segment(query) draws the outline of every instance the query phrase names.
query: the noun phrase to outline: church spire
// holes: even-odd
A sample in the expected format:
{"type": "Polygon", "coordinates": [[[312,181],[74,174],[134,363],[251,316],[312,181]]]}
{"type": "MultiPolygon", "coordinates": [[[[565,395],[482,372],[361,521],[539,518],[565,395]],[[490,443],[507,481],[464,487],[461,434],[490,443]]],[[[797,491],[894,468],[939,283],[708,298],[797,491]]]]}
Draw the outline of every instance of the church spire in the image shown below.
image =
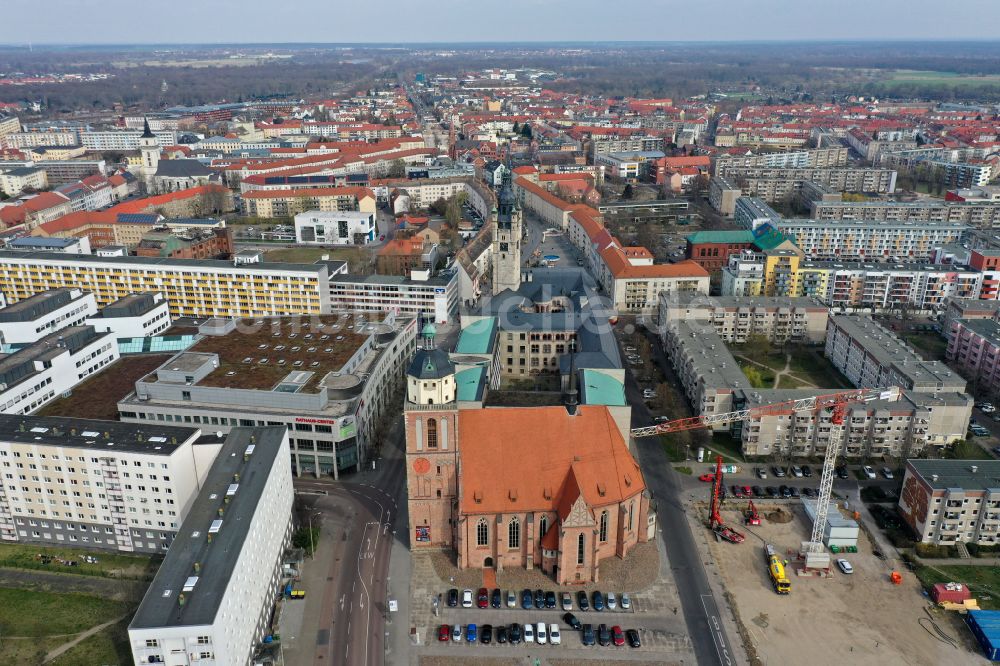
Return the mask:
{"type": "Polygon", "coordinates": [[[144,131],[140,138],[156,138],[152,132],[149,124],[148,119],[144,119],[144,131]]]}

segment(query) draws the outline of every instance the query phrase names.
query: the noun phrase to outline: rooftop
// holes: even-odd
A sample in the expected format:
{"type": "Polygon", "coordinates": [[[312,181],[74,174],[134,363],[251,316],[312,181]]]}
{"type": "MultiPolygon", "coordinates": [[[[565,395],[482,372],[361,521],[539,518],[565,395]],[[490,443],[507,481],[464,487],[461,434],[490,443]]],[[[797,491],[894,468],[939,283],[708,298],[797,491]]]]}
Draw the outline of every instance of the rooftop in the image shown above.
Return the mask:
{"type": "Polygon", "coordinates": [[[119,256],[104,257],[93,255],[81,255],[56,252],[33,252],[0,250],[0,261],[22,262],[26,263],[52,261],[84,264],[143,265],[151,267],[161,266],[165,268],[171,267],[195,271],[202,269],[233,269],[250,273],[280,270],[319,274],[324,267],[317,265],[296,263],[264,262],[240,267],[234,266],[233,262],[224,260],[186,259],[157,257],[119,256]]]}
{"type": "Polygon", "coordinates": [[[495,341],[497,333],[497,317],[484,317],[474,321],[463,328],[453,353],[458,354],[489,354],[495,341]]]}
{"type": "Polygon", "coordinates": [[[914,469],[932,489],[949,489],[980,490],[993,489],[1000,493],[1000,460],[935,460],[909,459],[906,464],[914,469]],[[937,475],[937,480],[933,480],[933,475],[937,475]],[[974,466],[976,471],[971,471],[974,466]]]}
{"type": "Polygon", "coordinates": [[[137,424],[69,417],[42,416],[0,415],[0,442],[96,449],[112,452],[140,453],[150,455],[170,455],[180,446],[199,432],[196,428],[150,424],[137,424]]]}
{"type": "Polygon", "coordinates": [[[365,344],[377,325],[345,314],[316,317],[304,321],[299,318],[280,318],[244,320],[237,324],[237,330],[224,335],[207,335],[181,355],[196,354],[218,354],[219,366],[197,383],[201,386],[258,390],[274,390],[291,372],[298,370],[312,374],[299,388],[297,392],[319,392],[319,382],[329,373],[339,371],[352,356],[365,344]]]}
{"type": "Polygon", "coordinates": [[[40,292],[0,309],[0,322],[23,322],[37,319],[60,308],[76,300],[81,300],[88,295],[81,292],[74,296],[74,290],[69,288],[57,288],[40,292]]]}
{"type": "Polygon", "coordinates": [[[201,491],[190,509],[130,625],[130,629],[209,625],[213,624],[247,537],[262,494],[269,480],[286,436],[285,427],[234,428],[226,439],[206,478],[201,491]],[[220,519],[219,510],[225,510],[220,519]]]}

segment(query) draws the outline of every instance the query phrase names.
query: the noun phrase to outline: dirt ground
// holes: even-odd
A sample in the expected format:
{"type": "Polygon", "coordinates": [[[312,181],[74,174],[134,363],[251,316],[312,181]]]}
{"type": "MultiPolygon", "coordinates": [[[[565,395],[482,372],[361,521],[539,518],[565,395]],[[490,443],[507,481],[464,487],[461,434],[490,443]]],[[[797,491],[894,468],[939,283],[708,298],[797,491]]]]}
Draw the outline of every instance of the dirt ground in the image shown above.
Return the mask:
{"type": "MultiPolygon", "coordinates": [[[[792,521],[780,525],[766,520],[752,532],[741,527],[748,539],[742,544],[736,545],[709,540],[709,547],[744,628],[762,664],[806,663],[814,666],[852,664],[930,666],[947,663],[988,664],[959,617],[930,607],[914,574],[902,568],[903,585],[892,585],[887,578],[894,565],[875,558],[868,538],[862,533],[857,553],[843,555],[854,567],[854,575],[845,575],[836,569],[829,578],[805,577],[789,571],[792,591],[787,597],[773,593],[763,559],[763,542],[771,543],[780,552],[796,552],[810,533],[804,510],[796,504],[792,521]],[[941,632],[953,640],[954,645],[934,634],[941,632]]],[[[724,519],[735,525],[742,524],[736,510],[723,512],[724,519]]],[[[759,505],[761,515],[769,510],[766,501],[759,505]]],[[[787,556],[794,570],[794,553],[787,556]]]]}

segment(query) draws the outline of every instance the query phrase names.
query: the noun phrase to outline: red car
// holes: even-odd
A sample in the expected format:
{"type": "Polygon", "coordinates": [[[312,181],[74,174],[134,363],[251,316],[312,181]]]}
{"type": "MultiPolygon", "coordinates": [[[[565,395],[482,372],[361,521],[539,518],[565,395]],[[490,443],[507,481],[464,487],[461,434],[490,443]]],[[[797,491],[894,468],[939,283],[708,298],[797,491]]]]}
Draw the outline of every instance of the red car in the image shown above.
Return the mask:
{"type": "Polygon", "coordinates": [[[715,473],[706,473],[700,476],[699,475],[699,480],[703,482],[713,482],[715,479],[715,473]]]}
{"type": "Polygon", "coordinates": [[[753,491],[751,487],[749,486],[743,486],[743,492],[745,497],[753,497],[753,491]]]}
{"type": "Polygon", "coordinates": [[[489,595],[488,591],[485,587],[479,589],[477,595],[477,604],[478,608],[483,609],[487,608],[489,605],[489,595]]]}
{"type": "Polygon", "coordinates": [[[614,625],[611,630],[612,634],[613,642],[615,646],[623,646],[625,642],[624,634],[620,626],[614,625]]]}
{"type": "Polygon", "coordinates": [[[442,624],[439,628],[438,633],[438,638],[439,642],[448,642],[450,639],[451,630],[450,626],[446,624],[442,624]]]}

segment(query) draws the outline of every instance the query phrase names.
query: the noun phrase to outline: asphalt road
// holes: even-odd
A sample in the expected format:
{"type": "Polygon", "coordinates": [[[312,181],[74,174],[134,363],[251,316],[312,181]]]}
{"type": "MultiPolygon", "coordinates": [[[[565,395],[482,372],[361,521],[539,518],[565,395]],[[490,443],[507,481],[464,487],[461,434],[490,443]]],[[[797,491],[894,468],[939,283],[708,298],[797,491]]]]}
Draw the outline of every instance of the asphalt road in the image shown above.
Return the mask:
{"type": "Polygon", "coordinates": [[[300,636],[315,637],[315,652],[304,651],[297,664],[323,665],[337,664],[365,666],[384,663],[388,570],[393,540],[406,536],[405,520],[400,521],[398,507],[404,502],[405,478],[402,454],[397,446],[388,446],[375,471],[366,471],[354,476],[351,482],[335,482],[327,480],[296,480],[296,491],[313,512],[319,511],[325,536],[315,561],[311,562],[314,593],[323,595],[318,612],[304,618],[300,636]]]}
{"type": "MultiPolygon", "coordinates": [[[[702,666],[711,665],[730,666],[737,663],[736,651],[743,649],[730,642],[722,622],[722,615],[709,583],[702,557],[699,553],[680,498],[684,490],[657,438],[636,439],[638,459],[647,485],[656,501],[658,527],[668,555],[688,630],[698,662],[702,666]]],[[[626,396],[632,406],[632,427],[649,425],[653,419],[644,402],[632,370],[627,373],[626,396]]],[[[653,340],[652,349],[656,361],[666,373],[668,366],[659,343],[653,340]]]]}

